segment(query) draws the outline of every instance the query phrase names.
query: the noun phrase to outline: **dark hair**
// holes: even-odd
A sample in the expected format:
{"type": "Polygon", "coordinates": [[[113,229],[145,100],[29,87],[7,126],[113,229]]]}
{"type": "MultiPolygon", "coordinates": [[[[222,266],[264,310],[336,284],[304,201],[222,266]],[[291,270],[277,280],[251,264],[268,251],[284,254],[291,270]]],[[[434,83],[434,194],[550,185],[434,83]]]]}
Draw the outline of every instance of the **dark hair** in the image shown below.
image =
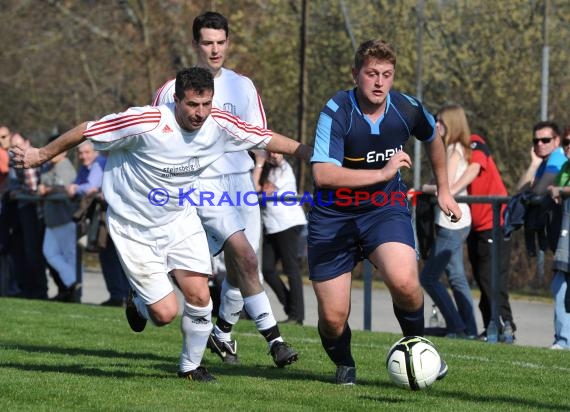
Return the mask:
{"type": "Polygon", "coordinates": [[[225,31],[226,39],[229,35],[229,27],[227,19],[221,14],[216,12],[209,11],[197,16],[194,20],[192,29],[194,41],[198,42],[200,39],[200,30],[203,28],[217,29],[218,30],[222,29],[225,31]]]}
{"type": "Polygon", "coordinates": [[[193,90],[200,94],[205,91],[208,90],[214,91],[214,80],[212,74],[206,69],[198,67],[193,67],[189,68],[186,68],[179,71],[176,76],[175,87],[175,95],[182,100],[186,91],[189,90],[193,90]]]}
{"type": "Polygon", "coordinates": [[[559,127],[557,123],[553,121],[541,121],[537,123],[536,123],[533,128],[533,133],[534,133],[538,130],[540,130],[546,128],[551,128],[556,136],[560,136],[560,131],[559,127]]]}
{"type": "Polygon", "coordinates": [[[360,70],[368,58],[376,59],[382,61],[387,61],[395,66],[396,66],[396,54],[391,44],[383,40],[375,39],[377,40],[369,40],[361,43],[355,54],[354,63],[355,70],[360,70]]]}

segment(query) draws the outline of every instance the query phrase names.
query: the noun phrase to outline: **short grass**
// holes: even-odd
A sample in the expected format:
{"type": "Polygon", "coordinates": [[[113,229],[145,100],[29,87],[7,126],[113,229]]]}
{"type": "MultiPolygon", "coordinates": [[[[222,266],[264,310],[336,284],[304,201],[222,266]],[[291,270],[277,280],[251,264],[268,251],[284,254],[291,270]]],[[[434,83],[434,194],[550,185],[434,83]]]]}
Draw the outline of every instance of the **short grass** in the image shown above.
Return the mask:
{"type": "Polygon", "coordinates": [[[399,336],[393,334],[353,331],[353,350],[358,368],[358,386],[340,387],[333,384],[334,367],[325,355],[315,328],[287,325],[281,327],[283,334],[300,353],[299,362],[284,369],[274,367],[264,342],[250,321],[241,321],[236,328],[241,364],[236,366],[223,365],[215,355],[206,352],[204,364],[219,380],[215,385],[184,381],[176,377],[181,338],[178,322],[164,328],[148,327],[141,335],[131,332],[120,309],[86,305],[57,303],[3,298],[0,302],[0,402],[4,411],[182,411],[186,410],[207,411],[364,411],[379,410],[426,411],[526,411],[533,410],[570,411],[568,388],[570,372],[570,353],[537,348],[433,338],[450,368],[449,376],[425,391],[413,392],[397,388],[389,382],[384,363],[386,351],[399,336]]]}

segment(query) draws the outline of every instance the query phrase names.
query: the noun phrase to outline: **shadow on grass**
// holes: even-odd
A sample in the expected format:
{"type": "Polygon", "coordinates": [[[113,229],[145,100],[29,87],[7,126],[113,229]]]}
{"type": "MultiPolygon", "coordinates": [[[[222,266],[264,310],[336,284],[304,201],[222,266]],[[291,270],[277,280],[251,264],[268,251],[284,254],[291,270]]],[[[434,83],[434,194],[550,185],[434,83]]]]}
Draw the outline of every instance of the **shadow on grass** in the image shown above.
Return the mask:
{"type": "MultiPolygon", "coordinates": [[[[334,381],[334,366],[331,370],[330,374],[318,373],[301,369],[296,364],[283,368],[278,368],[274,366],[264,365],[226,365],[220,364],[204,363],[208,370],[217,377],[229,376],[234,377],[249,377],[266,379],[271,380],[286,380],[290,381],[294,380],[307,382],[308,381],[314,381],[323,383],[336,385],[334,381]]],[[[376,382],[363,379],[358,379],[358,386],[375,385],[376,382]]]]}
{"type": "MultiPolygon", "coordinates": [[[[472,402],[482,407],[488,406],[490,411],[499,406],[522,408],[528,410],[538,410],[569,411],[569,404],[563,405],[548,402],[522,399],[518,397],[502,395],[477,394],[460,391],[439,390],[432,388],[423,391],[434,397],[448,399],[453,397],[460,401],[467,402],[472,402]]],[[[403,402],[410,403],[409,397],[395,398],[394,391],[394,385],[386,383],[376,383],[377,387],[387,389],[386,396],[374,396],[364,395],[360,397],[363,399],[385,403],[392,403],[397,404],[403,402]]],[[[408,390],[395,388],[406,394],[410,392],[408,390]]],[[[425,402],[425,398],[422,398],[422,402],[425,402]]]]}
{"type": "Polygon", "coordinates": [[[11,343],[0,342],[0,349],[5,350],[12,350],[23,351],[31,353],[36,353],[55,354],[77,356],[91,356],[105,358],[118,358],[143,360],[154,361],[172,361],[175,357],[160,356],[151,353],[129,352],[121,352],[114,350],[88,349],[84,348],[75,348],[58,346],[38,345],[31,345],[11,343]]]}
{"type": "MultiPolygon", "coordinates": [[[[131,378],[135,377],[156,378],[170,378],[171,376],[163,374],[153,373],[155,374],[139,373],[134,373],[127,370],[105,370],[78,364],[62,365],[53,365],[33,363],[27,364],[12,362],[0,362],[0,369],[5,368],[15,369],[21,371],[49,373],[65,373],[77,375],[82,375],[92,377],[121,378],[131,378]]],[[[120,367],[124,365],[113,365],[113,367],[120,367]]],[[[127,369],[129,367],[125,365],[127,369]]]]}

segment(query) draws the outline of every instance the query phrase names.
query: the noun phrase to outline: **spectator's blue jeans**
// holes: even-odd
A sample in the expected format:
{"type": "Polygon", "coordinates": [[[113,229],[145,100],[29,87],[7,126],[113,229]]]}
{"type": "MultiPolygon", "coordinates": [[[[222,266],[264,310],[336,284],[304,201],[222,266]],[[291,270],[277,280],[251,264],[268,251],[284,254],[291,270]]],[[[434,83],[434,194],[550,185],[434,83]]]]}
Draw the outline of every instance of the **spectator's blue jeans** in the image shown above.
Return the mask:
{"type": "Polygon", "coordinates": [[[445,319],[448,333],[464,333],[468,335],[477,336],[477,327],[474,314],[474,306],[470,288],[465,275],[463,252],[463,245],[469,233],[470,228],[451,230],[438,226],[435,242],[429,257],[420,275],[421,284],[438,308],[445,319]],[[448,282],[452,290],[455,302],[454,304],[446,288],[439,280],[444,270],[448,278],[448,282]]]}
{"type": "Polygon", "coordinates": [[[117,300],[126,299],[128,295],[130,286],[123,270],[114,244],[109,236],[107,236],[107,246],[99,252],[99,259],[104,279],[111,298],[117,300]]]}
{"type": "Polygon", "coordinates": [[[565,302],[565,296],[568,286],[564,272],[556,272],[553,277],[551,286],[554,299],[554,332],[555,339],[554,343],[559,345],[566,349],[570,349],[570,313],[566,313],[565,302]]]}

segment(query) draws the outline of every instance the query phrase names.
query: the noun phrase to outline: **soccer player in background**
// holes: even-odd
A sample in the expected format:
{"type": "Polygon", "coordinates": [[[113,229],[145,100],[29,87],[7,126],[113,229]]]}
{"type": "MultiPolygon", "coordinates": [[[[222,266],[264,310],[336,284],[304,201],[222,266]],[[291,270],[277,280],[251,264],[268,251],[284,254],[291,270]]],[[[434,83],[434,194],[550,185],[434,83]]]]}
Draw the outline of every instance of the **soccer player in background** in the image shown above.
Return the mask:
{"type": "MultiPolygon", "coordinates": [[[[261,220],[259,207],[247,205],[210,205],[205,203],[198,205],[198,214],[206,231],[210,252],[214,257],[223,251],[227,273],[221,287],[220,306],[216,324],[208,342],[208,347],[226,363],[238,364],[237,342],[231,338],[232,328],[237,322],[244,307],[247,313],[254,321],[258,330],[267,341],[270,354],[278,368],[296,362],[298,355],[282,338],[268,298],[261,283],[257,256],[260,248],[261,220]]],[[[247,122],[262,127],[266,127],[266,119],[261,100],[251,80],[223,66],[227,55],[229,44],[229,26],[226,18],[217,12],[207,12],[196,17],[193,23],[193,44],[198,57],[197,66],[208,69],[214,77],[216,91],[213,102],[214,107],[227,111],[247,122]]],[[[254,165],[246,149],[224,154],[200,174],[195,195],[204,192],[229,195],[232,199],[242,193],[255,191],[251,175],[254,165]]],[[[172,102],[174,81],[172,80],[163,85],[156,94],[153,105],[172,102]]]]}

